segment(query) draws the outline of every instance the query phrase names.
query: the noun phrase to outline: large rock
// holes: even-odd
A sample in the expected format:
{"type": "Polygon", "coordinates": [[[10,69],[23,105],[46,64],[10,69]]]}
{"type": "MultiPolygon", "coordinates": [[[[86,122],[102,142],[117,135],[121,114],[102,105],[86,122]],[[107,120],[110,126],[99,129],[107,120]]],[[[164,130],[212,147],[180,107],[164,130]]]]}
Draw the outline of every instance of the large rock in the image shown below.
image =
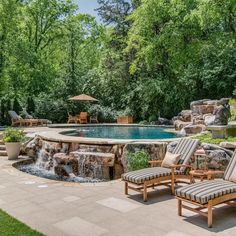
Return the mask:
{"type": "Polygon", "coordinates": [[[222,106],[227,105],[229,104],[229,98],[221,98],[219,101],[219,105],[224,105],[222,106]]]}
{"type": "Polygon", "coordinates": [[[215,115],[209,114],[211,115],[207,114],[208,115],[204,116],[204,122],[206,126],[213,125],[215,120],[215,115]]]}
{"type": "Polygon", "coordinates": [[[202,143],[202,146],[206,151],[208,155],[207,161],[207,165],[209,169],[221,170],[225,170],[226,169],[231,158],[233,154],[233,152],[227,149],[221,147],[217,145],[205,143],[202,143]]]}
{"type": "Polygon", "coordinates": [[[182,117],[180,119],[185,122],[191,122],[192,116],[192,111],[190,110],[183,110],[179,115],[179,117],[182,117]]]}
{"type": "Polygon", "coordinates": [[[170,142],[167,146],[167,151],[171,153],[173,153],[175,148],[177,145],[179,141],[172,141],[174,142],[170,142]]]}
{"type": "Polygon", "coordinates": [[[213,113],[215,109],[215,105],[194,105],[192,108],[192,113],[194,114],[198,114],[202,115],[210,113],[213,113]]]}
{"type": "Polygon", "coordinates": [[[191,135],[201,133],[201,132],[206,130],[206,129],[205,125],[199,124],[195,125],[190,125],[186,126],[183,128],[186,135],[191,135]]]}
{"type": "Polygon", "coordinates": [[[230,110],[229,106],[225,105],[222,105],[218,107],[217,108],[214,113],[215,116],[214,125],[227,125],[228,123],[228,121],[230,117],[230,110]]]}
{"type": "Polygon", "coordinates": [[[193,109],[194,106],[203,105],[204,103],[205,102],[211,100],[209,99],[203,99],[201,100],[193,101],[190,103],[190,107],[192,111],[193,109]]]}
{"type": "Polygon", "coordinates": [[[122,160],[123,167],[125,172],[129,171],[128,168],[128,157],[130,153],[134,153],[138,151],[144,151],[149,154],[152,160],[163,160],[166,152],[167,144],[169,143],[163,142],[153,142],[149,143],[143,142],[138,142],[134,143],[130,143],[126,144],[123,151],[122,160]]]}
{"type": "Polygon", "coordinates": [[[236,142],[221,142],[220,144],[220,148],[221,147],[229,149],[236,149],[236,142]]]}
{"type": "Polygon", "coordinates": [[[207,165],[208,169],[221,170],[225,170],[227,166],[229,163],[231,157],[224,151],[219,149],[220,150],[208,150],[207,153],[208,151],[207,165]]]}
{"type": "Polygon", "coordinates": [[[156,126],[157,125],[173,125],[173,124],[172,120],[167,120],[169,119],[159,117],[157,121],[154,122],[156,126]]]}
{"type": "Polygon", "coordinates": [[[174,123],[175,130],[181,130],[185,127],[193,123],[191,122],[186,122],[179,120],[175,120],[174,123]]]}

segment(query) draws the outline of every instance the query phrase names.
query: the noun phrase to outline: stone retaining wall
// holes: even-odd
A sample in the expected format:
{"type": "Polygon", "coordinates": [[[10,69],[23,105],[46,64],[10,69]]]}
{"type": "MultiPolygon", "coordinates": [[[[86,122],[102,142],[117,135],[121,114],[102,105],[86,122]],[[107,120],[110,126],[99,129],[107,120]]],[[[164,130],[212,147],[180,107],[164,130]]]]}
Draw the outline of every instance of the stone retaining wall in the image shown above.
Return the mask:
{"type": "MultiPolygon", "coordinates": [[[[166,151],[172,152],[179,141],[174,141],[168,144],[168,142],[135,142],[124,144],[90,144],[68,143],[51,141],[45,140],[39,136],[37,136],[25,145],[24,152],[36,162],[40,160],[41,162],[45,163],[45,168],[50,170],[53,169],[55,173],[61,176],[68,176],[71,174],[78,176],[97,178],[101,178],[107,180],[120,178],[122,173],[129,171],[128,169],[127,160],[129,153],[133,153],[142,150],[146,152],[150,155],[152,160],[160,160],[164,159],[166,151]]],[[[221,170],[225,170],[233,153],[232,151],[215,145],[207,144],[201,144],[208,154],[207,161],[207,165],[209,169],[221,170]]]]}

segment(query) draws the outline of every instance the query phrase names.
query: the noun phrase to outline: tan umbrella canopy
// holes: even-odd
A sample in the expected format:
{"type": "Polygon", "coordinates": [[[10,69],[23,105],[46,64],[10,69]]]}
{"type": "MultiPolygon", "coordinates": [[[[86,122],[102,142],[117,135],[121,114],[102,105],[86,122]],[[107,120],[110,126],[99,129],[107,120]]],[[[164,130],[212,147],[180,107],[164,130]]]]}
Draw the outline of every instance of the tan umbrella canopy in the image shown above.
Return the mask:
{"type": "Polygon", "coordinates": [[[98,100],[90,96],[85,94],[83,94],[69,98],[69,100],[76,101],[98,101],[98,100]]]}

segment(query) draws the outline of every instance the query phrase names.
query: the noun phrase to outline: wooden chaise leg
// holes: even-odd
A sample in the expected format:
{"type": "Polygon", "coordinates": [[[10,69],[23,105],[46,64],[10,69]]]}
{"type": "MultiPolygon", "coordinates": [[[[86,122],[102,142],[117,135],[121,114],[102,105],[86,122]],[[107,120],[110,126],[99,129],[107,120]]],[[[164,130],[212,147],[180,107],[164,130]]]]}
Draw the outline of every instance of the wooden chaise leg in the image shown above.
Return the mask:
{"type": "Polygon", "coordinates": [[[171,182],[171,190],[173,196],[175,193],[175,180],[174,169],[172,169],[172,173],[171,182]]]}
{"type": "Polygon", "coordinates": [[[182,216],[182,202],[179,198],[178,200],[178,215],[181,216],[182,216]]]}
{"type": "Polygon", "coordinates": [[[146,182],[144,182],[143,195],[143,201],[146,202],[147,200],[147,186],[146,182]]]}
{"type": "Polygon", "coordinates": [[[211,228],[212,226],[212,222],[213,224],[212,219],[213,218],[212,211],[212,201],[211,199],[208,203],[208,212],[207,216],[208,220],[208,227],[211,228]]]}
{"type": "Polygon", "coordinates": [[[125,195],[128,195],[128,182],[125,182],[125,195]]]}

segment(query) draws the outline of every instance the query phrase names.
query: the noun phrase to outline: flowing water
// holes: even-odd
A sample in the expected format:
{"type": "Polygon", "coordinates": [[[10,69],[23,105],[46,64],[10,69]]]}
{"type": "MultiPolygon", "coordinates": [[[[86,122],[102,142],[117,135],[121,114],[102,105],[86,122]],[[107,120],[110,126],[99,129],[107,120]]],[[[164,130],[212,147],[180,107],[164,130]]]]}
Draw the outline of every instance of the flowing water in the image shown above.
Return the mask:
{"type": "Polygon", "coordinates": [[[59,180],[71,182],[85,183],[90,182],[94,183],[104,181],[102,178],[102,166],[95,162],[95,163],[88,165],[88,161],[84,155],[82,156],[85,158],[78,158],[79,177],[73,174],[73,170],[71,165],[64,165],[63,167],[66,172],[69,176],[70,177],[66,177],[58,176],[54,171],[56,164],[55,160],[43,149],[41,149],[38,153],[36,162],[31,164],[23,165],[19,165],[17,168],[21,171],[37,176],[55,180],[59,180]],[[86,177],[88,174],[89,171],[89,177],[86,177]]]}

